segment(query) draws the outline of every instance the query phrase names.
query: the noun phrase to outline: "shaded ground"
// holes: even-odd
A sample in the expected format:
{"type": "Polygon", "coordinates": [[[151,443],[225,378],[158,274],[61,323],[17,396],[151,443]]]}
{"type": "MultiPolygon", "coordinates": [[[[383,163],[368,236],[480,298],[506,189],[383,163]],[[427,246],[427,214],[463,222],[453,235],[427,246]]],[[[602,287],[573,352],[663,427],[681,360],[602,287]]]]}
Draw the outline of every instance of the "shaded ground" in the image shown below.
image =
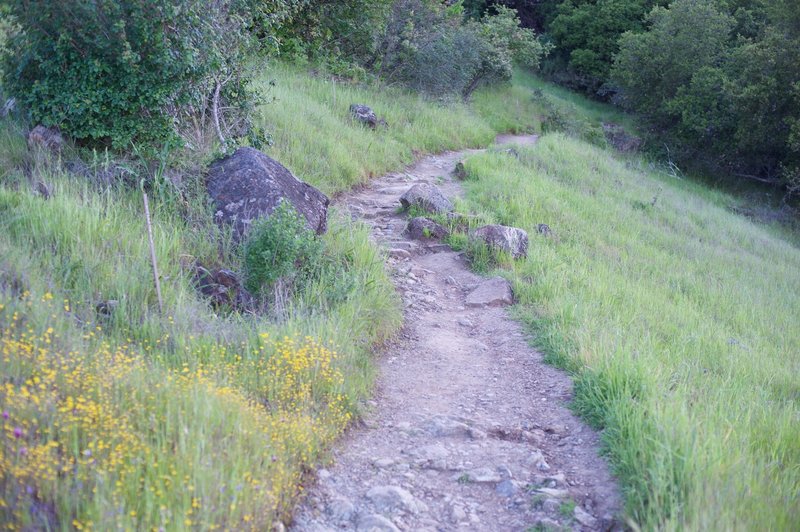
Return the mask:
{"type": "MultiPolygon", "coordinates": [[[[293,529],[300,531],[351,530],[507,530],[550,529],[603,530],[616,526],[613,517],[619,508],[619,493],[604,461],[598,457],[598,435],[575,417],[565,406],[571,395],[571,382],[565,374],[543,363],[541,354],[530,347],[520,326],[508,317],[505,309],[493,307],[469,308],[464,297],[484,279],[470,272],[464,256],[443,245],[409,240],[404,234],[406,216],[397,213],[399,196],[415,183],[435,183],[449,196],[460,194],[459,184],[450,177],[456,163],[473,151],[467,150],[425,158],[405,171],[373,180],[369,186],[338,201],[372,226],[374,238],[389,249],[389,265],[404,302],[406,324],[402,333],[382,354],[375,396],[361,426],[352,429],[334,452],[332,469],[319,471],[318,482],[298,511],[293,529]]],[[[498,136],[498,143],[533,144],[536,136],[498,136]]]]}

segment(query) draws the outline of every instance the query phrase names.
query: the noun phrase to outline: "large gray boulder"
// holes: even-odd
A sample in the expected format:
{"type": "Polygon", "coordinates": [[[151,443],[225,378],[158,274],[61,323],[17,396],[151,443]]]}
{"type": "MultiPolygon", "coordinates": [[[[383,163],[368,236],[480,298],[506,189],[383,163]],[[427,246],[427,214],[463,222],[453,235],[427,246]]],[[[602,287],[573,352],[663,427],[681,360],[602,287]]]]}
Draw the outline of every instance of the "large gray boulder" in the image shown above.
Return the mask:
{"type": "Polygon", "coordinates": [[[236,237],[241,239],[255,219],[269,215],[282,201],[288,201],[306,220],[307,226],[318,234],[324,233],[327,228],[327,209],[330,199],[314,187],[297,179],[287,168],[258,150],[247,147],[241,147],[233,154],[215,162],[209,168],[207,178],[207,190],[215,204],[215,219],[219,222],[233,225],[236,237]]]}
{"type": "Polygon", "coordinates": [[[400,201],[403,208],[407,209],[412,206],[416,206],[428,212],[435,213],[446,213],[451,212],[455,209],[452,204],[443,194],[439,188],[434,185],[424,183],[420,183],[413,186],[401,196],[400,201]]]}
{"type": "Polygon", "coordinates": [[[527,251],[529,242],[527,232],[518,228],[500,225],[486,225],[473,230],[470,234],[470,239],[482,241],[490,247],[498,249],[510,253],[514,259],[527,256],[527,251]]]}

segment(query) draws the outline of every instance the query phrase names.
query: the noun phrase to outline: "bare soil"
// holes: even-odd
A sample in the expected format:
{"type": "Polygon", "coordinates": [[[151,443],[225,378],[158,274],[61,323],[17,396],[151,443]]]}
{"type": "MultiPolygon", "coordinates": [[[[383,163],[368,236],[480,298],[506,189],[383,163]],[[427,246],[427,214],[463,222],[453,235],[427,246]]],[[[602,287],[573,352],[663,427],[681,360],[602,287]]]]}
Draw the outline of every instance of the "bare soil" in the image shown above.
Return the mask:
{"type": "MultiPolygon", "coordinates": [[[[459,182],[451,177],[455,164],[476,149],[429,156],[404,171],[376,179],[367,187],[340,198],[338,203],[371,225],[374,238],[388,249],[388,265],[405,306],[405,327],[399,336],[380,354],[375,394],[361,423],[349,431],[333,452],[332,467],[318,471],[317,481],[298,510],[292,529],[300,531],[356,530],[362,531],[529,530],[605,530],[621,527],[615,519],[621,505],[618,488],[599,452],[599,435],[572,414],[567,406],[571,398],[571,381],[566,374],[542,362],[542,355],[530,346],[524,330],[499,307],[466,307],[465,296],[485,279],[471,272],[465,256],[436,241],[413,241],[403,234],[408,219],[398,211],[398,198],[413,184],[424,182],[438,185],[449,198],[461,193],[459,182]]],[[[498,136],[498,144],[533,144],[536,136],[498,136]]]]}

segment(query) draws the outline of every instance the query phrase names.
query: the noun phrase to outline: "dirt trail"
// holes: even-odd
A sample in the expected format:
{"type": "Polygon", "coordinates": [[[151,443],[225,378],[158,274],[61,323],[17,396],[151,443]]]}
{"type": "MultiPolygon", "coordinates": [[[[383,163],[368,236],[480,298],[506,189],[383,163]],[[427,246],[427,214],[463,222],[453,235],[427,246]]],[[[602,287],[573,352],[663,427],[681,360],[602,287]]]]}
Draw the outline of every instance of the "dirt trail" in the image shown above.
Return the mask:
{"type": "MultiPolygon", "coordinates": [[[[463,255],[443,245],[409,240],[404,234],[407,218],[397,212],[399,196],[417,182],[437,184],[450,198],[461,193],[460,185],[450,177],[456,163],[477,150],[466,150],[427,157],[405,171],[373,180],[369,187],[342,198],[339,203],[371,225],[374,238],[389,249],[389,264],[405,306],[405,330],[381,355],[375,396],[362,424],[349,432],[334,451],[332,469],[319,471],[318,481],[297,513],[293,530],[321,532],[331,530],[385,531],[502,530],[603,530],[617,527],[612,517],[619,508],[618,490],[603,460],[598,457],[598,435],[574,416],[565,406],[571,395],[571,382],[565,374],[543,363],[541,354],[530,347],[520,326],[501,308],[470,308],[465,305],[466,294],[485,279],[471,273],[463,255]]],[[[500,136],[497,143],[533,144],[536,136],[500,136]]]]}

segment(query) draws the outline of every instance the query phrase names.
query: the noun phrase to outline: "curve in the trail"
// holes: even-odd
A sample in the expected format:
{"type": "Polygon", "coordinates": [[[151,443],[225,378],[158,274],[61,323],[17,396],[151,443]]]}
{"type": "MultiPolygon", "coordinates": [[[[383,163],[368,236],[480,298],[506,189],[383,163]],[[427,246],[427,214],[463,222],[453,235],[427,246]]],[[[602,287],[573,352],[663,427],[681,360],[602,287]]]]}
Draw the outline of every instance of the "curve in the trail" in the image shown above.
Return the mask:
{"type": "MultiPolygon", "coordinates": [[[[319,471],[317,481],[298,511],[292,529],[305,531],[354,530],[376,531],[509,530],[549,529],[606,530],[617,526],[614,516],[619,508],[619,492],[605,462],[598,456],[599,436],[571,413],[566,405],[572,395],[569,376],[543,363],[541,354],[530,347],[520,326],[500,307],[467,307],[465,296],[485,279],[471,273],[463,255],[442,244],[410,240],[404,233],[407,221],[397,210],[399,197],[415,183],[434,183],[452,198],[462,191],[451,175],[457,162],[478,150],[468,150],[427,157],[403,171],[376,179],[366,188],[340,198],[339,204],[371,225],[373,237],[387,248],[388,264],[405,306],[405,325],[401,334],[381,353],[375,397],[361,425],[350,430],[334,451],[332,468],[319,471]]],[[[532,145],[537,136],[498,136],[497,143],[532,145]]]]}

